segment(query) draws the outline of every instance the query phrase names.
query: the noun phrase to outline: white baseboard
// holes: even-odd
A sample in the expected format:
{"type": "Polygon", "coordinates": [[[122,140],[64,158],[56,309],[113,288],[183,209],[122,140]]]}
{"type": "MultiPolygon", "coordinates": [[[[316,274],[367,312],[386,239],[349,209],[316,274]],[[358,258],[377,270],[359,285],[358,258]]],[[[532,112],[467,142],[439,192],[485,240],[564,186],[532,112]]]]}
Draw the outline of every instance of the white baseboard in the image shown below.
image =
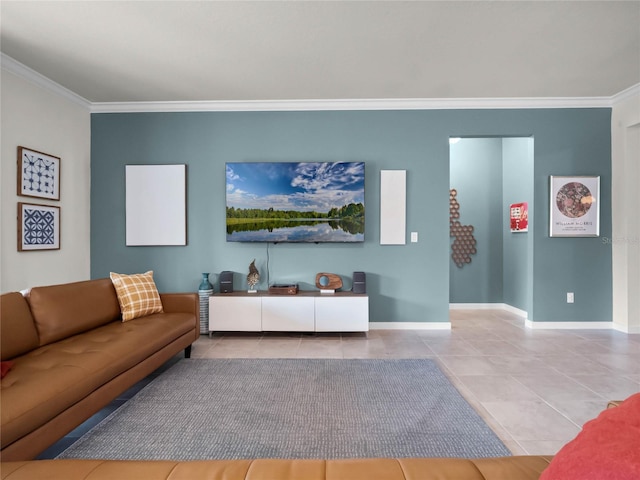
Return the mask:
{"type": "Polygon", "coordinates": [[[450,310],[469,310],[467,309],[485,310],[492,309],[505,310],[525,318],[527,317],[527,312],[507,304],[503,303],[450,303],[449,306],[450,310]]]}
{"type": "Polygon", "coordinates": [[[595,322],[544,322],[532,321],[527,318],[527,312],[507,304],[503,303],[452,303],[449,310],[460,310],[475,309],[479,310],[496,309],[504,310],[519,316],[523,318],[526,328],[535,329],[614,329],[626,333],[640,333],[640,327],[633,327],[630,329],[626,329],[609,321],[595,322]]]}
{"type": "Polygon", "coordinates": [[[525,320],[525,327],[533,329],[613,329],[613,322],[605,322],[607,321],[599,322],[538,322],[527,320],[525,320]]]}
{"type": "Polygon", "coordinates": [[[451,330],[451,322],[369,322],[369,330],[451,330]]]}
{"type": "Polygon", "coordinates": [[[505,304],[501,303],[449,303],[449,310],[460,310],[477,309],[481,310],[490,309],[503,309],[505,304]]]}
{"type": "MultiPolygon", "coordinates": [[[[592,322],[540,322],[532,321],[527,318],[527,312],[507,304],[501,303],[451,303],[449,306],[450,310],[489,310],[493,309],[504,310],[523,318],[525,327],[531,329],[574,329],[578,330],[595,329],[614,329],[626,333],[640,333],[640,327],[633,327],[626,329],[610,321],[592,322]]],[[[451,322],[370,322],[369,325],[370,330],[392,329],[395,330],[451,330],[451,322]]]]}
{"type": "Polygon", "coordinates": [[[640,326],[635,327],[637,326],[631,327],[623,326],[613,323],[612,322],[612,327],[614,330],[629,334],[640,334],[640,326]]]}
{"type": "Polygon", "coordinates": [[[504,310],[505,310],[518,316],[523,318],[526,322],[528,319],[528,312],[512,306],[507,304],[503,304],[504,306],[504,310]]]}

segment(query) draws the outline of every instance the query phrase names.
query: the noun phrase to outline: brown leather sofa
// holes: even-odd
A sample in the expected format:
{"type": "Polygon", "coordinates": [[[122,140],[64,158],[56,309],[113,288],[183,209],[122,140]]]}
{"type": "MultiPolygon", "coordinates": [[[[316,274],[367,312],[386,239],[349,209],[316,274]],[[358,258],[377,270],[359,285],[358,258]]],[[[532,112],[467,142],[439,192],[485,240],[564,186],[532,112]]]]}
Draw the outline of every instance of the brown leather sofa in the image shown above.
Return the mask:
{"type": "MultiPolygon", "coordinates": [[[[160,294],[164,312],[122,322],[119,301],[109,278],[49,286],[32,288],[26,297],[17,292],[3,294],[0,299],[1,358],[12,362],[11,369],[1,381],[0,398],[1,461],[26,460],[34,458],[41,452],[184,349],[188,358],[192,344],[199,336],[199,300],[196,293],[160,294]]],[[[3,476],[8,467],[2,464],[3,476]]]]}
{"type": "Polygon", "coordinates": [[[179,462],[175,461],[109,461],[101,460],[58,460],[3,463],[0,467],[2,480],[48,479],[53,480],[182,480],[537,480],[550,461],[551,457],[535,456],[521,456],[471,460],[465,459],[439,458],[362,459],[340,460],[287,460],[271,459],[249,460],[215,460],[179,462]]]}
{"type": "Polygon", "coordinates": [[[169,480],[361,480],[537,480],[552,459],[548,456],[523,456],[477,459],[447,458],[425,458],[321,460],[253,459],[189,461],[156,460],[146,461],[86,460],[29,460],[183,349],[187,350],[199,334],[199,301],[196,294],[161,294],[164,312],[122,323],[116,292],[108,278],[70,284],[33,288],[26,299],[19,293],[4,294],[1,298],[1,358],[14,361],[11,370],[1,383],[1,412],[2,460],[0,474],[2,480],[38,479],[83,480],[169,480]]]}

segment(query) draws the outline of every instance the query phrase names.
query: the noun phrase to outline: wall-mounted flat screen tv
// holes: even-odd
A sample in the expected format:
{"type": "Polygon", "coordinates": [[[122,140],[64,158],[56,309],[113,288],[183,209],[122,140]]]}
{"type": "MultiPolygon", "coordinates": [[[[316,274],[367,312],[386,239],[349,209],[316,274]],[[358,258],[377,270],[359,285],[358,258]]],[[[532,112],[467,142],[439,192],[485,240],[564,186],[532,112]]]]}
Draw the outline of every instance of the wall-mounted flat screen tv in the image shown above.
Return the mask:
{"type": "Polygon", "coordinates": [[[244,163],[226,163],[226,240],[232,242],[363,242],[365,223],[364,190],[365,162],[248,162],[244,163]]]}

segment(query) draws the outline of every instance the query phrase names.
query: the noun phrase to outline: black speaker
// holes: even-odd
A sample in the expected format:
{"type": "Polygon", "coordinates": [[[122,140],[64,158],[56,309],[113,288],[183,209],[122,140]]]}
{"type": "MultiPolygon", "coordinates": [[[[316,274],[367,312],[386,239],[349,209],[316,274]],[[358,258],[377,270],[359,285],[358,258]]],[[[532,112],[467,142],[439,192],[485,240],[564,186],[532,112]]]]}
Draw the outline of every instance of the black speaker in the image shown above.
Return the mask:
{"type": "Polygon", "coordinates": [[[220,293],[229,293],[233,292],[233,271],[224,271],[220,273],[219,280],[219,289],[220,293]]]}
{"type": "Polygon", "coordinates": [[[362,294],[366,294],[366,276],[364,272],[353,272],[353,280],[352,291],[353,293],[362,294]]]}

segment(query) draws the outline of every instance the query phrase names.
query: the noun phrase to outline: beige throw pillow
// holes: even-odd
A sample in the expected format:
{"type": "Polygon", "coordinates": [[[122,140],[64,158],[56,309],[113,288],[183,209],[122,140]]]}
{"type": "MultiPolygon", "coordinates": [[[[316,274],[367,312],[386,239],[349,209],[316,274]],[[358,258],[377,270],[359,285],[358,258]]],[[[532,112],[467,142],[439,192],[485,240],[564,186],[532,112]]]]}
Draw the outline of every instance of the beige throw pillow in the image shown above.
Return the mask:
{"type": "Polygon", "coordinates": [[[137,274],[127,275],[111,272],[110,277],[116,291],[122,315],[122,321],[125,322],[140,317],[156,313],[162,313],[163,309],[160,297],[153,279],[153,270],[142,274],[137,274]]]}

